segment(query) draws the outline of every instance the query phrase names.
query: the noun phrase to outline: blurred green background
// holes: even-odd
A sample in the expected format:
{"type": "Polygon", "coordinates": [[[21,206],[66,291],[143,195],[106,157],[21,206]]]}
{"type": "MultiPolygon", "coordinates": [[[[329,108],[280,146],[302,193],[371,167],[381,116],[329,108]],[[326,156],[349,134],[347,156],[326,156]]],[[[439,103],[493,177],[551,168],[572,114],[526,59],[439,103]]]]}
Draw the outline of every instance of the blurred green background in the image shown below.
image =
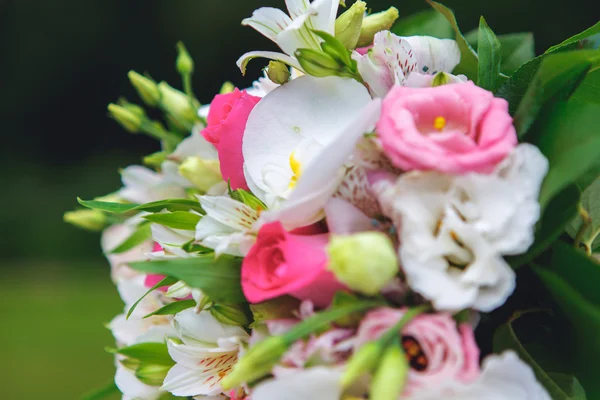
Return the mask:
{"type": "MultiPolygon", "coordinates": [[[[76,196],[91,198],[120,188],[118,169],[139,162],[142,156],[157,150],[159,145],[149,138],[127,134],[106,117],[106,105],[123,95],[132,101],[138,101],[125,76],[129,69],[149,73],[156,79],[180,86],[174,67],[175,43],[182,39],[196,61],[194,90],[201,101],[207,104],[226,79],[243,88],[259,75],[263,62],[253,61],[246,77],[242,77],[234,63],[245,50],[273,49],[273,45],[254,31],[240,26],[240,21],[261,5],[283,8],[284,0],[0,0],[0,116],[2,141],[0,145],[1,192],[0,201],[0,277],[4,291],[0,299],[0,394],[1,399],[76,399],[87,390],[109,383],[113,374],[112,359],[102,348],[113,343],[110,333],[102,326],[122,309],[99,248],[99,235],[83,232],[61,222],[63,212],[76,206],[76,196]]],[[[477,27],[480,14],[497,33],[534,31],[537,53],[598,21],[596,0],[501,0],[484,2],[477,0],[448,0],[443,3],[454,9],[463,32],[477,27]]],[[[367,2],[376,12],[394,4],[403,16],[428,7],[423,0],[372,0],[367,2]]]]}

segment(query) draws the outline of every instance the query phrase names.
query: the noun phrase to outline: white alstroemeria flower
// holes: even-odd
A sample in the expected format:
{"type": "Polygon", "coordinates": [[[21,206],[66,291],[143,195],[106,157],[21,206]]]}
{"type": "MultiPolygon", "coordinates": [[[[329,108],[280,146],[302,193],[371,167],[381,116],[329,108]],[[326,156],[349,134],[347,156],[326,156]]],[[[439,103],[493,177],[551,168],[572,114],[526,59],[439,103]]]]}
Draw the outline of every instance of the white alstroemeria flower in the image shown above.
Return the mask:
{"type": "Polygon", "coordinates": [[[339,399],[343,391],[340,384],[342,374],[340,370],[323,367],[315,367],[303,370],[296,370],[292,373],[262,382],[253,389],[251,396],[252,400],[304,400],[308,399],[315,400],[326,400],[339,399]]]}
{"type": "Polygon", "coordinates": [[[503,304],[515,288],[515,273],[501,256],[523,253],[532,244],[535,224],[539,217],[538,192],[548,167],[548,162],[536,147],[525,144],[517,147],[510,156],[499,165],[494,173],[489,175],[471,174],[455,177],[432,172],[415,172],[404,174],[394,183],[385,180],[375,183],[373,187],[379,198],[384,213],[391,218],[399,229],[400,247],[399,253],[403,270],[412,289],[431,300],[436,308],[442,310],[458,310],[473,308],[482,311],[490,311],[503,304]]]}
{"type": "Polygon", "coordinates": [[[240,342],[247,339],[248,335],[242,327],[238,326],[222,324],[207,311],[196,313],[194,309],[188,309],[177,314],[174,319],[174,324],[179,340],[170,339],[167,343],[170,355],[176,363],[169,371],[163,383],[162,390],[168,391],[177,396],[218,395],[222,393],[220,381],[231,369],[237,360],[240,342]]]}
{"type": "Polygon", "coordinates": [[[460,61],[460,51],[455,41],[450,39],[439,39],[427,36],[400,37],[388,31],[381,31],[375,35],[373,47],[364,55],[354,52],[352,58],[357,61],[360,74],[368,86],[371,93],[374,97],[384,97],[394,85],[404,85],[408,83],[411,86],[417,85],[430,86],[431,81],[427,76],[432,76],[439,72],[451,72],[460,61]]]}
{"type": "Polygon", "coordinates": [[[198,243],[206,247],[214,249],[217,256],[221,254],[227,254],[237,256],[245,256],[256,238],[252,233],[255,222],[258,220],[259,214],[256,210],[242,203],[227,196],[197,196],[206,214],[199,222],[196,227],[195,238],[198,243]]]}
{"type": "Polygon", "coordinates": [[[284,53],[264,51],[255,51],[244,54],[236,63],[244,73],[247,63],[254,58],[261,57],[280,61],[297,69],[302,70],[294,55],[295,51],[300,48],[320,49],[321,38],[314,34],[312,30],[319,30],[335,35],[335,22],[339,4],[339,0],[316,0],[311,3],[307,0],[285,0],[289,15],[278,9],[268,7],[264,7],[254,11],[252,17],[243,20],[241,24],[250,26],[277,44],[284,53]]]}
{"type": "MultiPolygon", "coordinates": [[[[348,129],[350,124],[371,101],[368,91],[359,83],[351,79],[335,77],[319,78],[303,76],[275,89],[256,105],[249,117],[244,135],[243,146],[244,164],[246,180],[252,192],[264,202],[269,208],[276,207],[287,198],[296,186],[301,175],[305,173],[310,162],[319,158],[322,150],[348,129]]],[[[335,156],[329,154],[323,157],[335,156]]]]}
{"type": "Polygon", "coordinates": [[[170,228],[162,225],[153,223],[151,227],[152,236],[153,240],[161,246],[162,250],[150,252],[147,256],[152,259],[162,259],[187,258],[194,257],[195,255],[187,252],[180,247],[193,240],[195,236],[194,231],[170,228]]]}
{"type": "Polygon", "coordinates": [[[458,382],[450,382],[446,385],[429,387],[419,391],[409,397],[409,400],[436,400],[440,399],[451,400],[550,400],[551,398],[545,389],[537,380],[530,366],[521,361],[513,351],[507,351],[499,355],[490,355],[484,360],[481,374],[474,383],[462,384],[458,382]]]}
{"type": "Polygon", "coordinates": [[[116,366],[115,383],[119,390],[123,395],[121,400],[137,400],[141,399],[148,400],[158,400],[162,393],[158,387],[150,386],[137,379],[135,372],[128,369],[122,365],[117,361],[116,366]]]}
{"type": "Polygon", "coordinates": [[[146,167],[135,165],[127,167],[121,172],[122,181],[124,186],[119,192],[120,197],[134,203],[145,203],[173,198],[186,198],[185,185],[184,177],[179,176],[176,164],[172,163],[166,163],[166,169],[159,173],[146,167]]]}

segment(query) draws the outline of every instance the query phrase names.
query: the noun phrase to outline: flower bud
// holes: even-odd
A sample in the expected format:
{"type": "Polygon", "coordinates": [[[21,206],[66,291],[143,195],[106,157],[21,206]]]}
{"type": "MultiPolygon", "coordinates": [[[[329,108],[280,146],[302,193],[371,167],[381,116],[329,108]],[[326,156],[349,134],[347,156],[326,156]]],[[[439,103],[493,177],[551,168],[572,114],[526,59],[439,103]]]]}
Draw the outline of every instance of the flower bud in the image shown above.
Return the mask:
{"type": "Polygon", "coordinates": [[[335,37],[349,50],[354,50],[357,46],[361,31],[365,12],[366,10],[366,2],[359,0],[354,3],[351,7],[336,19],[335,28],[335,37]]]}
{"type": "Polygon", "coordinates": [[[393,25],[399,15],[398,10],[394,7],[390,7],[388,10],[370,15],[364,18],[357,46],[361,47],[372,45],[375,34],[381,31],[390,29],[393,25]]]}
{"type": "Polygon", "coordinates": [[[362,232],[348,236],[333,236],[327,248],[329,259],[328,269],[332,271],[338,280],[356,291],[369,295],[376,295],[398,272],[398,262],[392,242],[385,234],[378,232],[362,232]]]}
{"type": "Polygon", "coordinates": [[[193,73],[194,69],[194,64],[193,60],[182,42],[178,42],[177,45],[178,55],[176,61],[176,67],[178,72],[183,75],[185,74],[188,75],[193,73]]]}
{"type": "Polygon", "coordinates": [[[244,383],[250,383],[270,373],[272,369],[277,363],[288,349],[288,344],[284,338],[280,336],[272,336],[258,343],[249,350],[234,366],[231,372],[221,381],[221,385],[224,390],[228,390],[238,386],[244,383]]]}
{"type": "Polygon", "coordinates": [[[227,94],[232,92],[235,90],[235,86],[232,82],[228,81],[224,82],[220,90],[219,94],[227,94]]]}
{"type": "Polygon", "coordinates": [[[362,374],[371,372],[375,368],[383,350],[382,346],[379,342],[373,341],[374,342],[369,342],[364,345],[354,353],[346,365],[345,370],[340,382],[343,388],[348,387],[356,381],[362,374]]]}
{"type": "Polygon", "coordinates": [[[148,105],[154,107],[157,105],[160,100],[160,93],[157,84],[151,79],[141,75],[136,72],[132,70],[128,74],[128,78],[138,93],[141,99],[148,105]]]}
{"type": "Polygon", "coordinates": [[[112,103],[108,105],[108,110],[112,118],[118,122],[123,128],[132,133],[139,133],[142,125],[142,118],[136,113],[122,106],[112,103]]]}
{"type": "Polygon", "coordinates": [[[308,74],[317,77],[325,77],[339,74],[341,67],[335,59],[330,55],[324,52],[311,49],[298,49],[295,54],[295,55],[304,71],[308,74]]]}
{"type": "Polygon", "coordinates": [[[192,105],[187,95],[180,91],[173,88],[165,82],[158,83],[158,88],[161,95],[161,99],[160,104],[161,108],[176,118],[179,122],[186,122],[192,125],[196,122],[197,110],[192,105]]]}
{"type": "Polygon", "coordinates": [[[267,75],[269,79],[273,82],[281,85],[287,82],[291,75],[289,68],[283,63],[279,61],[270,61],[267,68],[267,75]]]}
{"type": "Polygon", "coordinates": [[[210,312],[212,316],[220,322],[224,324],[237,326],[238,325],[243,326],[249,324],[248,318],[241,308],[233,305],[215,304],[210,307],[210,312]]]}
{"type": "Polygon", "coordinates": [[[209,189],[223,180],[220,170],[220,164],[218,160],[205,160],[199,157],[194,156],[185,158],[179,167],[179,173],[201,191],[205,192],[209,190],[209,189]]]}
{"type": "Polygon", "coordinates": [[[399,343],[396,343],[384,350],[381,361],[373,377],[369,399],[372,400],[397,400],[402,392],[406,379],[409,368],[407,359],[399,343]]]}
{"type": "Polygon", "coordinates": [[[143,164],[149,166],[156,168],[160,167],[161,165],[165,160],[168,154],[167,152],[163,151],[159,151],[143,157],[143,164]]]}
{"type": "Polygon", "coordinates": [[[92,231],[98,231],[103,230],[107,223],[106,215],[102,212],[98,210],[86,210],[79,210],[66,212],[63,217],[65,222],[69,223],[78,227],[81,228],[92,231]]]}
{"type": "Polygon", "coordinates": [[[161,386],[169,370],[173,366],[167,365],[142,364],[141,366],[136,369],[135,375],[139,380],[147,385],[152,386],[161,386]]]}

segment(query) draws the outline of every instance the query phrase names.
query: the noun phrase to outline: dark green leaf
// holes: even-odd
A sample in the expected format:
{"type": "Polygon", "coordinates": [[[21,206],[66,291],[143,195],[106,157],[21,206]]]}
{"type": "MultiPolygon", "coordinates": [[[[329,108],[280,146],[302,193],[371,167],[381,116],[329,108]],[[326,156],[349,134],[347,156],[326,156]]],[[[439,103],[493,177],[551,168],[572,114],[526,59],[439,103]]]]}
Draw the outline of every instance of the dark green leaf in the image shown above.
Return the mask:
{"type": "Polygon", "coordinates": [[[169,213],[157,213],[144,216],[145,219],[151,222],[175,229],[188,230],[195,230],[196,226],[202,217],[197,214],[185,211],[176,211],[169,213]]]}
{"type": "MultiPolygon", "coordinates": [[[[500,71],[509,76],[513,74],[518,69],[527,62],[535,58],[534,43],[534,38],[532,32],[524,32],[520,33],[515,33],[500,35],[497,36],[502,48],[500,71]]],[[[466,34],[465,38],[474,49],[478,46],[478,38],[479,30],[475,29],[466,34]]]]}
{"type": "Polygon", "coordinates": [[[588,249],[592,250],[592,251],[600,246],[600,176],[583,192],[581,199],[581,205],[586,214],[587,228],[581,228],[584,222],[582,215],[578,215],[578,216],[569,227],[568,232],[574,239],[580,230],[583,229],[581,239],[588,249]]]}
{"type": "Polygon", "coordinates": [[[431,36],[442,39],[449,38],[453,38],[454,36],[452,27],[446,18],[440,13],[435,10],[426,10],[412,15],[408,17],[397,21],[391,31],[398,36],[409,36],[422,35],[431,36]]]}
{"type": "Polygon", "coordinates": [[[178,280],[178,279],[171,277],[166,277],[151,288],[139,299],[135,302],[129,310],[126,317],[128,319],[131,315],[140,302],[149,294],[155,290],[161,287],[165,286],[169,286],[179,281],[178,280]]]}
{"type": "Polygon", "coordinates": [[[589,102],[600,103],[600,69],[596,69],[589,72],[586,76],[583,81],[572,96],[571,101],[584,103],[589,102]]]}
{"type": "Polygon", "coordinates": [[[550,47],[546,52],[546,54],[551,53],[565,47],[588,38],[592,36],[600,33],[600,22],[596,23],[596,24],[582,32],[567,39],[561,43],[557,45],[550,47]]]}
{"type": "Polygon", "coordinates": [[[155,311],[149,314],[144,317],[145,318],[156,315],[173,315],[178,313],[182,311],[195,306],[196,304],[195,300],[190,299],[188,300],[184,300],[170,303],[155,311]]]}
{"type": "Polygon", "coordinates": [[[151,228],[150,223],[141,223],[131,235],[120,244],[108,253],[113,254],[118,254],[123,253],[130,250],[146,241],[152,237],[151,228]]]}
{"type": "Polygon", "coordinates": [[[82,205],[88,208],[95,209],[112,213],[123,213],[131,211],[136,211],[159,212],[165,209],[172,212],[175,211],[187,211],[194,210],[203,213],[200,203],[194,200],[182,199],[176,199],[164,200],[143,204],[134,204],[116,203],[93,200],[84,200],[77,198],[78,202],[82,205]]]}
{"type": "Polygon", "coordinates": [[[237,303],[244,302],[245,298],[241,289],[240,276],[241,259],[227,256],[222,256],[215,258],[213,254],[208,254],[193,258],[130,263],[131,268],[149,273],[162,274],[169,275],[185,282],[190,286],[194,288],[198,288],[210,298],[216,302],[231,303],[237,303]]]}
{"type": "Polygon", "coordinates": [[[478,59],[477,55],[463,36],[459,28],[455,17],[452,11],[445,6],[437,2],[431,0],[427,0],[430,5],[441,14],[443,15],[450,24],[455,33],[455,38],[461,53],[461,58],[460,62],[454,70],[453,74],[464,74],[471,80],[477,80],[478,72],[478,59]]]}
{"type": "Polygon", "coordinates": [[[491,91],[495,91],[499,82],[501,61],[501,45],[499,40],[488,25],[482,16],[480,20],[478,38],[478,54],[479,58],[478,71],[478,86],[491,91]]]}
{"type": "Polygon", "coordinates": [[[104,399],[112,395],[120,393],[120,392],[115,383],[112,381],[103,387],[90,392],[82,396],[81,400],[99,400],[104,399]]]}
{"type": "Polygon", "coordinates": [[[132,358],[146,364],[160,365],[165,366],[171,366],[175,364],[168,352],[166,343],[149,342],[131,345],[131,346],[121,348],[116,350],[116,353],[120,354],[129,358],[132,358]]]}
{"type": "Polygon", "coordinates": [[[587,398],[586,394],[584,389],[579,382],[573,375],[558,373],[548,373],[548,375],[561,389],[568,397],[569,399],[576,400],[586,400],[587,398]]]}

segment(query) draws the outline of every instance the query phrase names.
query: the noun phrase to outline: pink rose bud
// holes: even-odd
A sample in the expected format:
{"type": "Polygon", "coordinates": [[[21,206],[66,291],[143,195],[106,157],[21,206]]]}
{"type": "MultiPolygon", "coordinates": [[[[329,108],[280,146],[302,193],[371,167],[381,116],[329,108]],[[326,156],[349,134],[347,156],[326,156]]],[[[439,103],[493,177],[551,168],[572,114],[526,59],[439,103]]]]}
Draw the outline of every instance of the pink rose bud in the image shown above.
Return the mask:
{"type": "Polygon", "coordinates": [[[470,172],[491,173],[495,166],[506,157],[517,144],[517,135],[508,111],[508,103],[503,99],[495,98],[492,93],[476,86],[471,82],[450,84],[429,88],[394,87],[383,101],[382,116],[376,127],[385,152],[395,166],[405,170],[433,170],[453,174],[462,174],[470,172]]]}
{"type": "Polygon", "coordinates": [[[207,127],[201,132],[205,139],[214,145],[218,151],[221,173],[225,181],[230,180],[232,189],[248,189],[244,175],[243,168],[242,140],[246,124],[250,113],[260,99],[236,88],[233,92],[217,95],[211,103],[207,121],[207,127]]]}

